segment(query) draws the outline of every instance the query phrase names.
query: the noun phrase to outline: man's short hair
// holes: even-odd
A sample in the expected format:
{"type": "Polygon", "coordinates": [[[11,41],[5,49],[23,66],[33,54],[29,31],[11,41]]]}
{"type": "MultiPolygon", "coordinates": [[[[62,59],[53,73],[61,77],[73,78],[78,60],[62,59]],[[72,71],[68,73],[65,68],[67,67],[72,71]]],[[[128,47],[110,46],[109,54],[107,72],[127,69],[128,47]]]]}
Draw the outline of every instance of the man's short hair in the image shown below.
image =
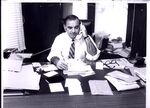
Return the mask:
{"type": "Polygon", "coordinates": [[[80,25],[80,21],[78,17],[74,15],[69,15],[64,19],[63,24],[67,25],[66,24],[67,20],[78,20],[80,25]]]}

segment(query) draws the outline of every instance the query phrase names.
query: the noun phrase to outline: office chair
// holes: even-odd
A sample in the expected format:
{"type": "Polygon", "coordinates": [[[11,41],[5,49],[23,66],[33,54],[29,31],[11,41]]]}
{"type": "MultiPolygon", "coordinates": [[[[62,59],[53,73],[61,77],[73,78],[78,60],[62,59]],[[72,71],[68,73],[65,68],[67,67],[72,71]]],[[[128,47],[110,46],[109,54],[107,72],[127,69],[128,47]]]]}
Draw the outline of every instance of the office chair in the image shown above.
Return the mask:
{"type": "Polygon", "coordinates": [[[94,31],[94,27],[93,20],[81,20],[82,24],[86,27],[87,33],[88,35],[92,36],[92,34],[94,31]]]}

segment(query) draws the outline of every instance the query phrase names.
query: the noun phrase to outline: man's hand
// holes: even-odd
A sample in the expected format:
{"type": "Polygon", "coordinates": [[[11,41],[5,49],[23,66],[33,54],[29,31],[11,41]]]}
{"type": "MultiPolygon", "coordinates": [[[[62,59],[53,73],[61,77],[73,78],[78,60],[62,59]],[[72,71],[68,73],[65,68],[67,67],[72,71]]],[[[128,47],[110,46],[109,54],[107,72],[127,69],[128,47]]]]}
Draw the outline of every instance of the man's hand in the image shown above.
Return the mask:
{"type": "Polygon", "coordinates": [[[59,69],[63,70],[67,70],[68,68],[68,66],[64,61],[60,60],[56,63],[56,67],[59,69]]]}
{"type": "Polygon", "coordinates": [[[62,60],[61,60],[57,57],[55,56],[51,58],[52,63],[59,69],[63,70],[67,70],[68,68],[68,66],[66,62],[62,60]]]}
{"type": "Polygon", "coordinates": [[[80,26],[80,32],[82,33],[83,37],[87,37],[87,31],[84,25],[81,23],[80,26]]]}

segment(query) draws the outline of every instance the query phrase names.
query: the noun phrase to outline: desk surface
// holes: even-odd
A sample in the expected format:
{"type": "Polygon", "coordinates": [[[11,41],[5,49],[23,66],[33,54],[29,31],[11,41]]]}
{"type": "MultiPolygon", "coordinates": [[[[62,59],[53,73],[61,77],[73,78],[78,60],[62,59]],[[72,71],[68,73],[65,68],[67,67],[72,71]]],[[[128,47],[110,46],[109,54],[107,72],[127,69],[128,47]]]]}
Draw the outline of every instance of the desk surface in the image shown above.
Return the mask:
{"type": "Polygon", "coordinates": [[[69,96],[69,95],[65,93],[59,94],[52,94],[38,95],[22,96],[4,97],[4,108],[145,108],[145,98],[144,89],[138,89],[138,90],[122,92],[117,92],[115,95],[111,96],[92,96],[89,92],[84,94],[83,96],[69,96]]]}
{"type": "Polygon", "coordinates": [[[102,71],[98,70],[94,70],[97,74],[83,78],[84,77],[77,76],[80,81],[81,81],[84,93],[84,95],[80,96],[69,96],[69,94],[65,92],[59,93],[52,93],[48,92],[50,91],[45,81],[44,83],[44,78],[42,78],[40,82],[41,82],[40,86],[42,87],[38,93],[38,94],[34,95],[36,94],[21,96],[8,96],[3,98],[3,104],[4,108],[145,108],[146,96],[145,88],[141,88],[139,89],[126,91],[118,92],[116,90],[110,83],[110,85],[113,91],[114,95],[110,96],[101,96],[103,95],[95,96],[91,95],[88,84],[88,80],[93,79],[99,79],[103,80],[105,75],[108,71],[109,70],[104,70],[102,71]]]}

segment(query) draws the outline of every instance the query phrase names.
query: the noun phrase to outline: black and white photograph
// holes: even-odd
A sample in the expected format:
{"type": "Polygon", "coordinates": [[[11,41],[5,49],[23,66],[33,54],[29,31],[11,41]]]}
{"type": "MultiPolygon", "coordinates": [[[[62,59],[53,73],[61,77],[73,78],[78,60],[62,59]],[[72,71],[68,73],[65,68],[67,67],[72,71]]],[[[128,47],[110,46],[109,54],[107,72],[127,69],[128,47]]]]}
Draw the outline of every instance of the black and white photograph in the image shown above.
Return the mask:
{"type": "Polygon", "coordinates": [[[150,92],[149,55],[149,45],[150,13],[150,0],[77,0],[30,0],[2,0],[1,5],[1,85],[1,107],[4,108],[150,108],[149,99],[150,101],[150,92]]]}

